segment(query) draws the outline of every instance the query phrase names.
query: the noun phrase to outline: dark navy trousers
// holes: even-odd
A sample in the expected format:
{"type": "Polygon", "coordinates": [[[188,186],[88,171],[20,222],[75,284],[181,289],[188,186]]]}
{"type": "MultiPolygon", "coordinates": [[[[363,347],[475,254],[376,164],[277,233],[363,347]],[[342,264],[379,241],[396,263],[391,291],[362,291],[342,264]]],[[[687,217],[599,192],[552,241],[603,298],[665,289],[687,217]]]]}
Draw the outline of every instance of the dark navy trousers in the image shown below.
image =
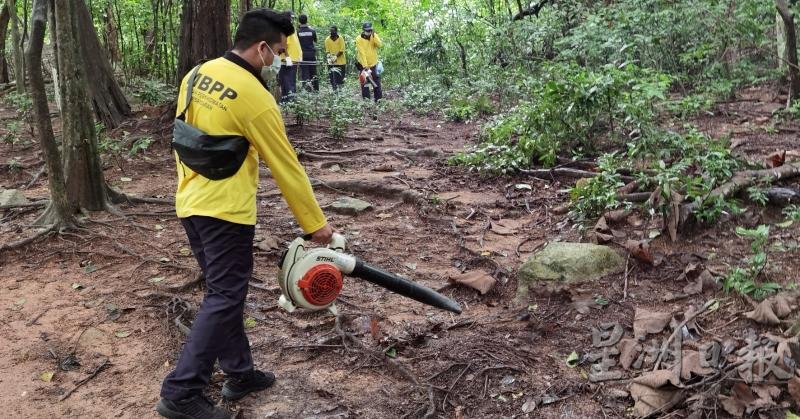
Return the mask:
{"type": "Polygon", "coordinates": [[[296,94],[297,88],[296,89],[297,73],[297,65],[288,66],[282,65],[278,74],[278,78],[281,89],[281,96],[280,103],[282,104],[292,100],[292,96],[296,94]]]}
{"type": "Polygon", "coordinates": [[[180,400],[201,392],[208,384],[217,359],[223,372],[230,376],[238,376],[253,370],[253,363],[249,343],[244,328],[243,319],[244,305],[253,268],[253,250],[254,226],[237,224],[210,217],[192,216],[181,220],[188,237],[191,248],[205,276],[207,290],[175,369],[165,379],[162,385],[161,397],[172,400],[180,400]]]}

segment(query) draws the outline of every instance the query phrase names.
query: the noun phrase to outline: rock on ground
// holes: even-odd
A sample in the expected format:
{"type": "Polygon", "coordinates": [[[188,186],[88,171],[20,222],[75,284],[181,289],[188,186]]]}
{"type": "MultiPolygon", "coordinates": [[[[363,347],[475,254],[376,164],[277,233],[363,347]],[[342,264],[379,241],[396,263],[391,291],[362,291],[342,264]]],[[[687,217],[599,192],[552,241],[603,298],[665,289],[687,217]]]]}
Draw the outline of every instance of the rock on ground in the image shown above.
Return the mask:
{"type": "Polygon", "coordinates": [[[18,190],[14,189],[0,189],[0,206],[19,205],[25,204],[29,203],[28,199],[18,190]]]}
{"type": "Polygon", "coordinates": [[[355,215],[363,212],[372,209],[372,205],[368,202],[358,199],[344,196],[339,198],[331,204],[331,207],[334,212],[347,215],[355,215]]]}
{"type": "Polygon", "coordinates": [[[553,242],[530,257],[519,269],[517,299],[523,301],[527,301],[528,289],[531,284],[537,282],[575,282],[592,281],[610,274],[621,272],[625,266],[625,261],[616,251],[606,246],[584,243],[553,242]]]}

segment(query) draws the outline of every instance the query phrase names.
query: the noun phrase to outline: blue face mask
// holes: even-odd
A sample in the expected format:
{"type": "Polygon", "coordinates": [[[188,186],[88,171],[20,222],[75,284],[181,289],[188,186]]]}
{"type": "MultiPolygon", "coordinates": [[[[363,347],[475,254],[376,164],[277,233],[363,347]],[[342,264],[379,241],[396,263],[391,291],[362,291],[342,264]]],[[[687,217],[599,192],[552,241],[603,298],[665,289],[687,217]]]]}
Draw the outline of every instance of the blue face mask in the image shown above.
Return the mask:
{"type": "Polygon", "coordinates": [[[270,71],[277,74],[280,70],[281,66],[281,62],[279,56],[276,54],[267,43],[268,50],[269,49],[273,56],[273,60],[271,65],[267,66],[265,61],[259,49],[259,55],[262,61],[263,68],[262,66],[261,72],[262,78],[266,79],[269,75],[270,71]]]}

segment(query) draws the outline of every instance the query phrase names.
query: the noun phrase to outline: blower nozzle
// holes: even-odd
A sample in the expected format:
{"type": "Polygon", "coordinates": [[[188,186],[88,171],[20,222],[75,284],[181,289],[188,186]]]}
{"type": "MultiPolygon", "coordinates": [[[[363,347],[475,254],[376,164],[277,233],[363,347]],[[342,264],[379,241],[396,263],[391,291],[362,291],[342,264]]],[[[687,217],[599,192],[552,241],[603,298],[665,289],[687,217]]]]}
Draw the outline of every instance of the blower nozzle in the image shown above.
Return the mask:
{"type": "Polygon", "coordinates": [[[355,267],[350,275],[357,277],[389,290],[393,292],[425,304],[445,310],[460,314],[462,310],[459,304],[453,300],[431,289],[413,282],[394,274],[368,264],[359,259],[356,259],[355,267]]]}

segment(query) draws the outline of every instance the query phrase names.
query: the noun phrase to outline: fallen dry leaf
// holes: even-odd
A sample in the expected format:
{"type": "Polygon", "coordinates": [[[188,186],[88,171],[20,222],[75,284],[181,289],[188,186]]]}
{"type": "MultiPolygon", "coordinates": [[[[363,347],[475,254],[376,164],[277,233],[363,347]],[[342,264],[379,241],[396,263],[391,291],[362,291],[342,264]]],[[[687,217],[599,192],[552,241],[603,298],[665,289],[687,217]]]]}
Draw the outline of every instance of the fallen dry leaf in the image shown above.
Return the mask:
{"type": "Polygon", "coordinates": [[[681,378],[684,380],[689,380],[693,374],[700,376],[706,376],[715,372],[713,368],[701,366],[701,356],[698,351],[690,350],[683,350],[681,358],[681,378]]]}
{"type": "Polygon", "coordinates": [[[633,383],[630,388],[630,393],[635,403],[633,409],[634,415],[641,417],[646,416],[666,405],[672,400],[677,391],[676,389],[661,389],[653,388],[643,384],[633,383]]]}
{"type": "Polygon", "coordinates": [[[763,409],[771,407],[775,405],[774,399],[780,397],[781,390],[779,387],[772,385],[757,385],[752,387],[752,389],[758,397],[749,407],[751,411],[757,409],[763,409]]]}
{"type": "Polygon", "coordinates": [[[654,262],[654,258],[650,252],[650,248],[648,240],[627,240],[624,247],[627,249],[631,256],[639,260],[647,263],[653,266],[654,262]]]}
{"type": "Polygon", "coordinates": [[[572,295],[571,298],[572,302],[570,303],[570,307],[575,310],[579,313],[584,315],[589,313],[591,308],[599,309],[601,306],[598,304],[593,296],[589,294],[583,295],[572,295]]]}
{"type": "Polygon", "coordinates": [[[778,167],[783,166],[786,160],[786,151],[775,152],[769,155],[765,160],[765,168],[769,169],[778,167]]]}
{"type": "Polygon", "coordinates": [[[637,340],[630,338],[625,338],[620,341],[618,346],[620,353],[620,366],[626,370],[630,370],[631,365],[634,363],[641,348],[637,340]]]}
{"type": "Polygon", "coordinates": [[[746,408],[746,404],[739,400],[735,398],[726,396],[720,396],[719,399],[722,406],[725,411],[735,418],[739,418],[743,417],[746,408]]]}
{"type": "Polygon", "coordinates": [[[671,241],[674,242],[677,240],[677,232],[680,221],[680,217],[681,209],[684,197],[676,192],[672,191],[670,199],[670,209],[665,222],[671,241]]]}
{"type": "Polygon", "coordinates": [[[644,337],[648,334],[660,333],[669,323],[672,317],[672,313],[654,312],[639,308],[637,308],[635,312],[633,327],[634,337],[638,339],[639,338],[644,337]]]}
{"type": "Polygon", "coordinates": [[[791,298],[783,294],[780,294],[772,298],[773,302],[772,308],[774,312],[778,318],[784,318],[788,316],[792,312],[791,303],[791,298]]]}
{"type": "Polygon", "coordinates": [[[264,251],[278,250],[281,248],[280,241],[277,237],[273,236],[265,236],[264,239],[256,244],[257,248],[264,251]]]}
{"type": "Polygon", "coordinates": [[[497,234],[502,235],[513,235],[517,233],[516,229],[503,225],[503,221],[496,222],[491,222],[491,231],[497,234]]]}
{"type": "Polygon", "coordinates": [[[754,310],[749,312],[745,313],[745,316],[761,324],[771,325],[775,325],[780,324],[780,320],[774,312],[772,308],[772,301],[768,299],[761,302],[756,306],[754,310]]]}
{"type": "Polygon", "coordinates": [[[634,378],[633,383],[641,384],[653,388],[659,388],[669,384],[677,386],[681,383],[674,369],[662,369],[660,370],[652,371],[644,373],[638,377],[634,378]]]}
{"type": "Polygon", "coordinates": [[[788,382],[788,392],[792,397],[796,403],[800,404],[800,380],[797,376],[793,376],[788,382]]]}
{"type": "Polygon", "coordinates": [[[473,271],[465,273],[451,276],[450,279],[453,283],[461,284],[472,288],[478,290],[481,294],[485,294],[494,287],[496,281],[492,276],[485,272],[481,271],[473,271]]]}

